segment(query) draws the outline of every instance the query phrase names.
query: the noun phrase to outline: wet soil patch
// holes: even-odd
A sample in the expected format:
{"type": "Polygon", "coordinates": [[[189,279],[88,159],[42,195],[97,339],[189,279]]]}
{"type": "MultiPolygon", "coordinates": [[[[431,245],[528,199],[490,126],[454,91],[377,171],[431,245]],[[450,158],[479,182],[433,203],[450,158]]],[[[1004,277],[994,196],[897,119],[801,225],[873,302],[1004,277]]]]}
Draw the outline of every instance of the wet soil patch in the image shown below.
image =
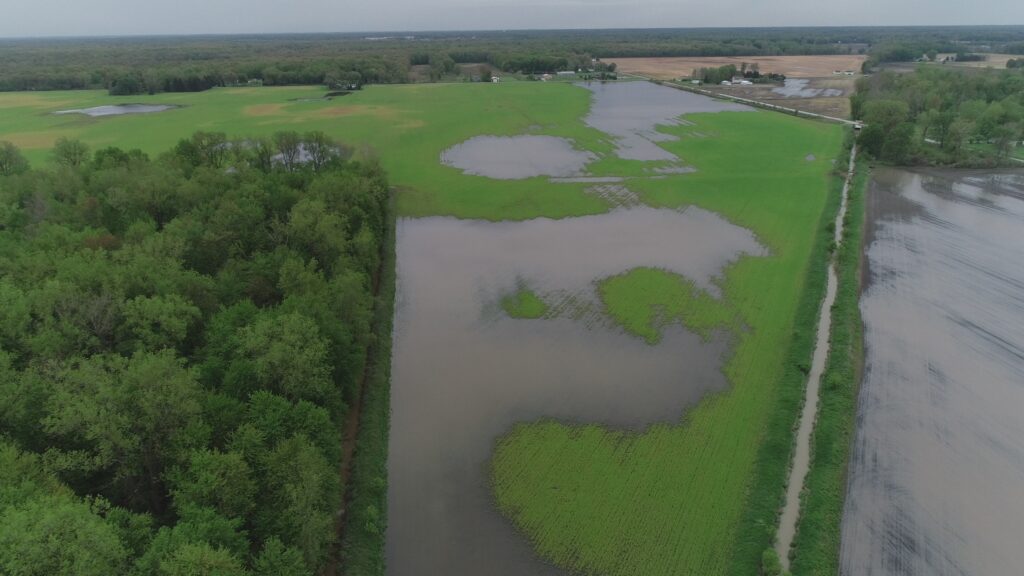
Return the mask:
{"type": "Polygon", "coordinates": [[[537,559],[529,544],[494,507],[488,484],[488,464],[495,441],[515,423],[546,418],[572,423],[596,423],[637,431],[657,422],[677,422],[684,412],[706,394],[727,386],[721,368],[728,355],[730,337],[720,331],[706,341],[677,325],[667,327],[660,345],[651,346],[606,322],[591,322],[564,317],[536,320],[512,319],[501,311],[499,300],[525,283],[538,294],[570,294],[575,309],[599,310],[594,281],[642,266],[663,268],[683,275],[708,292],[721,294],[715,279],[742,254],[765,254],[752,233],[709,212],[693,208],[683,211],[635,207],[595,216],[494,223],[437,217],[398,222],[398,291],[392,363],[392,409],[389,458],[387,561],[389,575],[424,574],[518,576],[561,573],[537,559]]]}
{"type": "Polygon", "coordinates": [[[1024,394],[1024,329],[1024,172],[998,172],[878,169],[867,195],[869,220],[864,253],[870,273],[860,302],[865,325],[866,362],[843,526],[841,557],[843,574],[902,575],[973,575],[1018,573],[1024,560],[1020,537],[1024,527],[1024,394]]]}
{"type": "Polygon", "coordinates": [[[79,114],[91,117],[101,117],[156,113],[179,108],[179,106],[173,105],[122,104],[116,105],[106,105],[82,109],[73,109],[54,112],[57,115],[64,115],[79,114]]]}
{"type": "Polygon", "coordinates": [[[445,150],[441,155],[441,162],[446,165],[461,169],[464,173],[500,179],[520,179],[539,176],[564,177],[579,176],[586,165],[597,158],[592,153],[575,149],[570,140],[551,136],[523,135],[510,137],[490,136],[477,136],[445,150]]]}
{"type": "Polygon", "coordinates": [[[785,80],[784,85],[780,87],[774,87],[771,91],[786,98],[806,98],[829,97],[839,97],[843,95],[843,90],[832,88],[809,87],[810,81],[809,79],[790,78],[785,80]]]}

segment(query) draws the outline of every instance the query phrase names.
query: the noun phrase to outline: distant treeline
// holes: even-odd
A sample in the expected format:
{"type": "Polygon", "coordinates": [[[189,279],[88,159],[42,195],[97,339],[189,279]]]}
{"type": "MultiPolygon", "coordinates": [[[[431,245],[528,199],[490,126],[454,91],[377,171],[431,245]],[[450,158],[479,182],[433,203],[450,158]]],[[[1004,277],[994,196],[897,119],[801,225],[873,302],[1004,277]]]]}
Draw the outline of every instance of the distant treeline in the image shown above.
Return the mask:
{"type": "Polygon", "coordinates": [[[758,63],[749,64],[744,62],[739,67],[729,64],[718,67],[703,67],[692,71],[691,78],[707,84],[717,84],[724,81],[730,81],[737,76],[755,83],[764,83],[771,82],[776,83],[785,81],[786,77],[781,74],[771,73],[761,74],[758,63]]]}
{"type": "Polygon", "coordinates": [[[872,62],[911,61],[932,50],[966,53],[966,46],[997,47],[1024,52],[1024,27],[840,28],[631,30],[441,33],[375,38],[358,35],[311,35],[4,41],[0,45],[5,57],[0,61],[0,90],[110,89],[114,94],[197,91],[217,86],[245,85],[251,81],[270,86],[332,84],[332,79],[343,78],[346,85],[407,82],[411,66],[430,66],[429,78],[435,80],[457,73],[456,64],[485,63],[498,70],[530,74],[589,68],[592,59],[637,56],[712,56],[836,54],[871,52],[872,62]]]}
{"type": "Polygon", "coordinates": [[[853,117],[867,122],[858,139],[865,151],[879,159],[896,164],[951,164],[981,166],[992,165],[1007,157],[1024,137],[1024,73],[1016,70],[1005,70],[923,67],[912,73],[881,72],[858,80],[858,91],[851,99],[853,117]]]}
{"type": "Polygon", "coordinates": [[[479,63],[509,73],[533,74],[590,68],[592,59],[620,57],[748,56],[877,53],[876,46],[888,47],[874,61],[910,61],[931,49],[966,52],[969,47],[1019,49],[1024,53],[1024,27],[997,27],[684,29],[644,30],[581,30],[397,34],[375,37],[351,34],[76,39],[0,41],[0,91],[79,89],[109,89],[116,94],[204,90],[216,86],[247,85],[250,81],[270,86],[331,84],[332,79],[344,78],[345,85],[408,82],[412,66],[430,66],[428,79],[435,80],[459,74],[456,64],[479,63]]]}
{"type": "MultiPolygon", "coordinates": [[[[338,554],[336,525],[345,487],[341,486],[342,434],[364,378],[373,383],[363,419],[373,436],[386,438],[386,347],[377,346],[379,362],[367,366],[368,350],[391,339],[378,320],[373,287],[389,238],[389,193],[384,174],[374,161],[353,161],[347,149],[321,134],[280,133],[271,138],[230,141],[220,134],[198,133],[156,160],[137,150],[106,148],[93,153],[81,142],[61,140],[54,151],[55,168],[31,170],[15,146],[0,143],[0,454],[0,574],[67,576],[180,576],[202,574],[229,576],[313,576],[338,554]]],[[[351,573],[373,574],[382,563],[385,446],[361,435],[350,492],[359,509],[349,511],[343,556],[360,560],[351,573]]]]}

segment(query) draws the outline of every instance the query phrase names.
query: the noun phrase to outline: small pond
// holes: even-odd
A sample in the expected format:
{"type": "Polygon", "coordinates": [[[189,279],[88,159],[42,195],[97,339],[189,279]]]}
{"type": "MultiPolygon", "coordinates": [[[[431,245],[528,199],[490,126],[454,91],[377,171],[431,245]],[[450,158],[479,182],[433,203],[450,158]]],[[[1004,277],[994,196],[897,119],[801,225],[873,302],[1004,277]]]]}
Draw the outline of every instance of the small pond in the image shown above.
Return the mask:
{"type": "Polygon", "coordinates": [[[468,174],[491,177],[497,179],[520,179],[538,176],[569,177],[580,175],[586,165],[597,158],[592,153],[575,149],[570,140],[551,136],[528,135],[506,137],[496,136],[477,136],[452,147],[442,153],[441,160],[443,164],[461,169],[468,174]]]}
{"type": "Polygon", "coordinates": [[[105,105],[82,109],[73,109],[54,112],[54,114],[59,115],[79,114],[94,117],[101,117],[140,114],[147,114],[161,112],[177,108],[179,106],[169,105],[122,104],[116,105],[105,105]]]}

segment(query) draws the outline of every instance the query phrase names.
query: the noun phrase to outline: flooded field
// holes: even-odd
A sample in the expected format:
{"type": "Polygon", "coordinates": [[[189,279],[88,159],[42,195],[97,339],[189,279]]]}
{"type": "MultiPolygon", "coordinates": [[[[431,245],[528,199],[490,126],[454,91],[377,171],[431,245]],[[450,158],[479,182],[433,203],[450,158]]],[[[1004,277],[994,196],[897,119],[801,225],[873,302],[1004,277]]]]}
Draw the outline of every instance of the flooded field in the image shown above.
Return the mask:
{"type": "Polygon", "coordinates": [[[865,248],[867,272],[861,306],[865,324],[866,362],[843,529],[841,558],[843,575],[855,576],[1019,575],[1024,565],[1024,311],[1024,173],[884,170],[876,171],[868,196],[868,224],[865,248]]]}
{"type": "MultiPolygon", "coordinates": [[[[693,168],[683,164],[679,158],[657,144],[676,138],[657,130],[657,126],[678,125],[681,115],[691,113],[729,111],[750,111],[749,107],[717,100],[646,82],[589,82],[577,84],[593,93],[590,112],[584,120],[588,125],[605,133],[615,143],[617,156],[623,159],[669,163],[650,169],[653,174],[678,174],[692,172],[693,168]]],[[[471,138],[442,152],[441,163],[461,169],[464,173],[500,179],[520,179],[541,176],[551,176],[553,181],[580,182],[588,164],[599,158],[593,153],[575,148],[573,141],[563,138],[539,135],[497,136],[482,135],[471,138]]],[[[611,181],[606,177],[598,180],[605,182],[611,181]]]]}
{"type": "Polygon", "coordinates": [[[728,355],[729,337],[719,332],[706,341],[678,326],[668,329],[659,346],[650,346],[606,322],[591,322],[565,317],[541,320],[515,320],[502,313],[499,299],[524,285],[541,295],[572,295],[581,307],[597,307],[594,281],[640,266],[658,267],[682,274],[713,295],[720,294],[714,279],[742,254],[765,254],[751,233],[710,212],[694,208],[682,211],[636,207],[595,216],[493,223],[439,217],[399,221],[398,234],[398,294],[394,341],[389,469],[388,573],[402,576],[416,574],[522,576],[560,573],[537,560],[527,541],[496,511],[488,485],[488,462],[495,439],[516,423],[548,417],[568,422],[601,423],[625,429],[642,429],[652,423],[674,421],[707,392],[724,389],[726,382],[720,367],[728,355]]]}
{"type": "Polygon", "coordinates": [[[478,136],[456,145],[442,153],[441,162],[447,165],[461,169],[466,173],[500,179],[520,179],[538,176],[571,177],[579,175],[587,164],[597,158],[592,153],[575,149],[570,140],[551,136],[523,135],[510,137],[478,136]]]}
{"type": "Polygon", "coordinates": [[[843,95],[843,90],[835,88],[814,87],[810,86],[810,80],[805,78],[789,78],[784,81],[784,86],[772,88],[772,93],[788,98],[838,97],[843,95]]]}
{"type": "Polygon", "coordinates": [[[680,114],[689,113],[751,110],[748,107],[709,98],[683,91],[646,82],[605,83],[593,82],[580,85],[594,93],[592,109],[584,121],[589,125],[615,138],[618,156],[623,159],[649,161],[679,161],[677,157],[656,144],[674,138],[670,135],[657,131],[655,126],[677,124],[680,114]]]}
{"type": "Polygon", "coordinates": [[[125,115],[138,114],[147,114],[161,112],[177,108],[177,106],[167,105],[119,104],[121,105],[105,105],[82,109],[75,109],[59,111],[53,113],[58,115],[79,114],[94,117],[101,117],[125,115]]]}

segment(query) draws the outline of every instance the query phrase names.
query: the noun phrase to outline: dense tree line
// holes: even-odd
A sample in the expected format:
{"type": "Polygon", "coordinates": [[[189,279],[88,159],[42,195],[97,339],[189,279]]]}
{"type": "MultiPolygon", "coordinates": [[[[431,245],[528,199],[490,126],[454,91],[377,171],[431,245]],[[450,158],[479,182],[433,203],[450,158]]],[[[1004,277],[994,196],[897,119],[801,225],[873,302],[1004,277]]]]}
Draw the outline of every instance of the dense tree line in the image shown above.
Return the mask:
{"type": "Polygon", "coordinates": [[[0,398],[0,573],[29,576],[130,574],[134,576],[238,575],[279,576],[313,575],[324,565],[336,543],[335,521],[341,504],[341,430],[363,374],[368,347],[374,340],[372,278],[377,272],[388,224],[388,186],[376,162],[351,160],[348,150],[321,134],[280,133],[270,139],[228,140],[221,134],[198,133],[155,161],[140,152],[108,148],[91,153],[81,142],[62,140],[54,150],[55,168],[31,171],[13,145],[0,148],[0,398]]]}
{"type": "Polygon", "coordinates": [[[411,67],[429,65],[431,78],[449,77],[458,71],[450,64],[486,64],[505,72],[531,74],[588,68],[592,58],[678,56],[751,56],[864,53],[870,50],[875,62],[912,60],[928,50],[963,51],[969,46],[1012,50],[1024,43],[1024,26],[991,27],[781,28],[744,29],[580,30],[452,33],[419,33],[413,36],[376,37],[354,34],[329,34],[163,38],[0,40],[0,91],[100,88],[119,94],[202,90],[214,86],[244,85],[251,81],[269,85],[338,85],[337,78],[345,77],[347,85],[408,82],[411,67]]]}
{"type": "Polygon", "coordinates": [[[851,99],[853,117],[867,123],[858,138],[863,149],[877,158],[895,163],[991,165],[1007,157],[1024,137],[1024,74],[1018,71],[974,69],[955,69],[923,66],[913,73],[884,72],[860,79],[857,92],[851,99]]]}

